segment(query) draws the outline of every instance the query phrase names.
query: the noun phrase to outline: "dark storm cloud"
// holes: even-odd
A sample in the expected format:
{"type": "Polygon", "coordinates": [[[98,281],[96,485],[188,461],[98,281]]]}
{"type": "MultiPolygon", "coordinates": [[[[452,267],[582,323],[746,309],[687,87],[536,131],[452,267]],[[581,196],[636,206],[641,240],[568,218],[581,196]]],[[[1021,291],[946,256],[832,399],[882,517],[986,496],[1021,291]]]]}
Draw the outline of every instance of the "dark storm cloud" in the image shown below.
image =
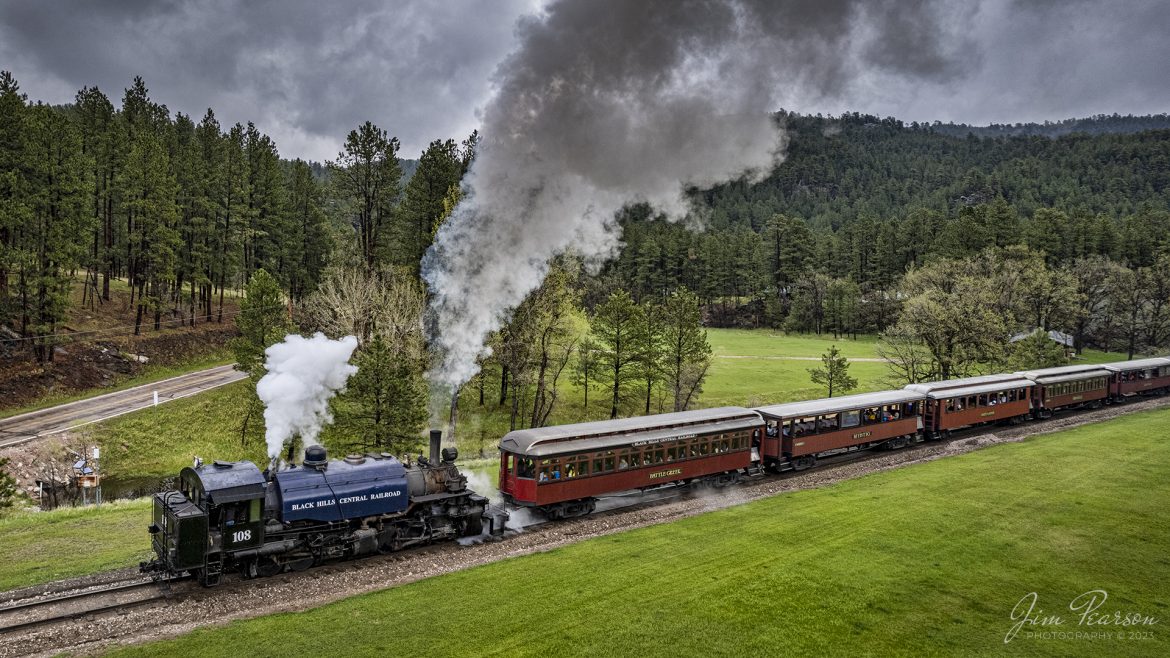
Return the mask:
{"type": "Polygon", "coordinates": [[[466,196],[442,227],[422,264],[438,333],[431,342],[443,356],[430,377],[453,390],[474,376],[486,337],[547,276],[549,259],[570,249],[594,266],[620,250],[621,228],[612,218],[626,203],[643,201],[674,218],[684,218],[690,210],[685,186],[705,187],[734,178],[760,179],[783,157],[784,134],[769,117],[780,101],[841,96],[866,71],[933,80],[953,76],[964,68],[958,57],[968,39],[955,31],[954,16],[938,3],[860,0],[566,0],[550,4],[539,17],[523,19],[517,31],[518,47],[496,70],[497,92],[483,112],[484,138],[465,182],[466,196]],[[898,46],[908,34],[916,40],[898,46]]]}
{"type": "MultiPolygon", "coordinates": [[[[82,85],[99,85],[116,104],[135,74],[144,76],[155,100],[196,117],[212,106],[223,123],[252,120],[275,138],[285,156],[333,157],[346,132],[363,120],[373,120],[404,140],[403,156],[412,157],[433,137],[461,137],[481,122],[474,112],[488,102],[495,67],[516,47],[516,20],[525,14],[544,13],[541,0],[353,1],[255,1],[235,0],[83,2],[8,0],[0,3],[0,68],[11,69],[31,98],[66,103],[82,85]]],[[[788,87],[772,91],[777,104],[806,112],[857,110],[916,120],[944,119],[976,123],[1054,119],[1103,112],[1170,112],[1170,89],[1163,70],[1170,59],[1170,14],[1164,0],[1056,1],[874,0],[852,14],[855,42],[829,47],[825,35],[838,28],[849,3],[800,0],[764,17],[760,30],[790,41],[797,56],[781,61],[755,60],[760,80],[771,80],[773,67],[789,67],[788,87]],[[839,58],[839,48],[848,48],[853,57],[839,58]]],[[[611,45],[653,58],[653,47],[641,47],[639,35],[621,32],[611,45]]],[[[593,21],[599,17],[586,3],[574,20],[593,21]]],[[[665,14],[686,11],[681,4],[661,10],[665,14]]]]}
{"type": "MultiPolygon", "coordinates": [[[[961,74],[928,83],[873,71],[847,95],[824,105],[826,111],[857,109],[896,116],[908,120],[948,120],[979,124],[1056,120],[1102,113],[1141,114],[1170,112],[1170,88],[1165,71],[1170,57],[1170,8],[1164,0],[1117,0],[1112,2],[1019,0],[991,0],[963,5],[971,8],[955,15],[970,43],[959,52],[967,64],[961,74]]],[[[926,35],[907,32],[903,43],[910,44],[926,35]]]]}
{"type": "Polygon", "coordinates": [[[363,120],[372,120],[402,139],[404,157],[414,157],[433,138],[463,137],[478,124],[473,112],[488,94],[491,70],[511,46],[512,26],[529,4],[519,1],[488,2],[248,2],[241,0],[222,0],[206,2],[7,2],[0,5],[0,67],[12,69],[29,97],[64,103],[83,85],[98,85],[116,104],[134,75],[142,75],[156,101],[197,117],[210,105],[223,123],[251,120],[275,138],[285,156],[334,157],[344,134],[363,120]]]}

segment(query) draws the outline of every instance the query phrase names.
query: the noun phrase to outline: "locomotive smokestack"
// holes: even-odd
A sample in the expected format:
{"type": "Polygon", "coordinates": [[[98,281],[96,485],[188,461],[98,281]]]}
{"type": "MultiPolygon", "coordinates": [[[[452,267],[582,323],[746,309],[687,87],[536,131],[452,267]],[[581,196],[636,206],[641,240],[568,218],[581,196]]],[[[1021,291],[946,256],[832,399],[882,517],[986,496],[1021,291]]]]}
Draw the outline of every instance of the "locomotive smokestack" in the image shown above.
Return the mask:
{"type": "Polygon", "coordinates": [[[442,430],[430,430],[429,460],[433,464],[439,464],[440,460],[440,451],[442,436],[442,430]]]}

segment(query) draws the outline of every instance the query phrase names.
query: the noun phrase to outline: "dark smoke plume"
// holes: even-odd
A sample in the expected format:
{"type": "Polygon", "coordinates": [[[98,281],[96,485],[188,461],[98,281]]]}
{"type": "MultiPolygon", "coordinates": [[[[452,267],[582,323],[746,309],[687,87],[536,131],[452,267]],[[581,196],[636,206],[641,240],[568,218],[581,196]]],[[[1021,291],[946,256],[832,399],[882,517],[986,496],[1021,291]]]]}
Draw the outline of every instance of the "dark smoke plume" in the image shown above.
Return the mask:
{"type": "Polygon", "coordinates": [[[953,71],[954,59],[942,45],[956,43],[942,30],[950,18],[932,3],[799,0],[562,0],[518,24],[519,47],[497,69],[495,94],[483,112],[483,141],[467,182],[469,194],[442,228],[424,262],[424,276],[433,294],[435,342],[442,358],[431,377],[436,383],[455,388],[475,374],[485,338],[546,275],[548,259],[571,248],[596,265],[613,256],[621,245],[614,213],[631,202],[645,202],[676,219],[690,211],[682,192],[686,186],[706,187],[742,176],[757,181],[781,160],[785,137],[769,115],[787,98],[833,96],[851,83],[860,67],[902,75],[944,77],[953,71]]]}

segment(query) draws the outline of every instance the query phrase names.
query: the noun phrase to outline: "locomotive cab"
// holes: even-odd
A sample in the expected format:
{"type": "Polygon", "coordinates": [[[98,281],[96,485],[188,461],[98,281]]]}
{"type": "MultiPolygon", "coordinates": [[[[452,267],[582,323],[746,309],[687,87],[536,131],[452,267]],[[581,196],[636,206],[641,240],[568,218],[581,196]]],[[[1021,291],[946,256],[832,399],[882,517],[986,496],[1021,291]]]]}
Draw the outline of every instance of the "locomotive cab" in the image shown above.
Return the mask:
{"type": "Polygon", "coordinates": [[[157,557],[153,562],[141,565],[144,570],[174,576],[187,572],[197,576],[206,584],[217,582],[222,566],[224,553],[261,546],[264,539],[263,501],[266,490],[265,479],[255,465],[249,462],[216,462],[211,464],[185,468],[180,473],[179,490],[156,494],[154,501],[154,523],[149,529],[153,537],[152,544],[157,557]]]}
{"type": "Polygon", "coordinates": [[[153,524],[149,527],[152,537],[152,547],[158,558],[159,566],[165,566],[165,570],[176,573],[203,567],[206,549],[208,522],[207,514],[180,492],[168,491],[155,495],[153,509],[153,524]]]}

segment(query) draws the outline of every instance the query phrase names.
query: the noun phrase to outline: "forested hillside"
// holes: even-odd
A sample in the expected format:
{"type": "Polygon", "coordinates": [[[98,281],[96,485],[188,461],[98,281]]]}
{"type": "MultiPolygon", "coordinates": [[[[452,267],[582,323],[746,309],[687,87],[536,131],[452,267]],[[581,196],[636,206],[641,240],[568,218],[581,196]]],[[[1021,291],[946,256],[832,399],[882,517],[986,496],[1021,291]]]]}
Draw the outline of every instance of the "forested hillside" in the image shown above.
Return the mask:
{"type": "Polygon", "coordinates": [[[624,216],[626,247],[620,259],[608,266],[605,276],[630,288],[638,299],[684,285],[701,293],[711,323],[782,326],[803,331],[845,330],[881,331],[894,319],[899,282],[908,269],[939,259],[969,260],[986,249],[1022,245],[1042,255],[1048,266],[1070,268],[1080,259],[1099,257],[1134,271],[1153,266],[1170,244],[1170,131],[1049,137],[962,138],[941,134],[932,127],[855,114],[831,118],[780,115],[791,137],[786,160],[758,185],[730,184],[697,194],[706,212],[707,231],[697,233],[653,219],[645,208],[634,208],[624,216]],[[854,307],[865,301],[867,311],[849,322],[826,320],[825,297],[843,294],[854,307]]]}
{"type": "MultiPolygon", "coordinates": [[[[681,409],[698,401],[711,352],[699,326],[768,326],[798,332],[881,333],[897,377],[913,381],[999,367],[1041,365],[1063,359],[1040,340],[1009,343],[1010,336],[1039,327],[1071,333],[1077,343],[1138,352],[1163,349],[1170,338],[1170,141],[1165,117],[1106,117],[988,130],[1021,135],[989,137],[966,126],[911,124],[870,116],[812,117],[780,112],[788,143],[785,160],[758,184],[736,182],[693,192],[700,227],[662,222],[644,205],[622,211],[625,251],[598,273],[588,273],[571,253],[557,260],[548,278],[489,341],[492,351],[472,385],[485,405],[484,379],[490,377],[513,426],[544,424],[550,416],[562,376],[609,399],[612,415],[651,410],[651,400],[681,409]]],[[[71,105],[56,108],[28,100],[6,72],[0,78],[0,322],[2,353],[52,362],[73,287],[84,281],[83,308],[107,303],[112,282],[129,292],[134,333],[183,324],[224,322],[225,292],[250,290],[249,302],[240,307],[237,358],[262,375],[263,350],[277,328],[357,335],[362,372],[392,375],[359,381],[337,403],[339,423],[370,446],[411,444],[425,419],[428,391],[422,376],[429,364],[419,261],[461,195],[460,182],[473,160],[478,137],[433,140],[417,161],[401,159],[394,134],[367,121],[339,138],[339,157],[325,165],[281,158],[277,145],[251,123],[221,126],[210,109],[198,120],[153,102],[141,78],[126,88],[118,107],[100,90],[84,87],[71,105]]]]}
{"type": "Polygon", "coordinates": [[[962,137],[972,134],[978,137],[994,137],[1028,135],[1038,135],[1054,137],[1077,133],[1092,135],[1108,133],[1131,133],[1152,130],[1170,129],[1170,115],[1164,114],[1139,116],[1127,115],[1098,115],[1086,118],[1055,121],[1047,121],[1040,123],[991,124],[986,126],[936,122],[931,124],[931,128],[939,133],[962,137]]]}

